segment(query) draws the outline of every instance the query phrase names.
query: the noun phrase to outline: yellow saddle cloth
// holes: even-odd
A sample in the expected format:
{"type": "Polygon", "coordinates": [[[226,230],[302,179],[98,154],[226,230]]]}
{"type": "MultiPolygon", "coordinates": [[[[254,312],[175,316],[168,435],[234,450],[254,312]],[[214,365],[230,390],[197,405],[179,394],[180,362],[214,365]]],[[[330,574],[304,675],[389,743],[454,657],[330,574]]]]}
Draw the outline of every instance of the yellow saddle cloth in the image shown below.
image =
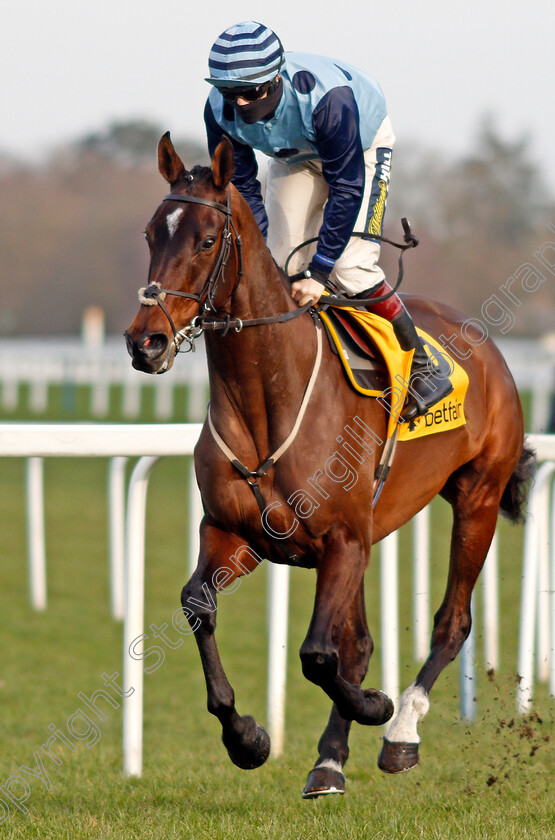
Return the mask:
{"type": "Polygon", "coordinates": [[[389,386],[385,388],[366,388],[357,381],[344,346],[331,318],[325,311],[320,310],[319,314],[327,329],[344,367],[346,375],[353,388],[361,394],[377,398],[389,412],[388,437],[392,435],[396,425],[400,425],[398,432],[398,440],[405,441],[432,434],[457,428],[465,424],[464,402],[468,384],[468,377],[465,371],[433,337],[418,327],[417,332],[422,338],[429,356],[434,360],[438,355],[445,367],[448,362],[450,371],[449,377],[453,387],[452,392],[443,400],[434,405],[426,414],[405,423],[400,423],[400,414],[406,398],[413,351],[403,351],[399,345],[390,322],[371,312],[349,307],[338,310],[343,318],[354,321],[354,327],[362,328],[383,357],[388,372],[389,386]]]}

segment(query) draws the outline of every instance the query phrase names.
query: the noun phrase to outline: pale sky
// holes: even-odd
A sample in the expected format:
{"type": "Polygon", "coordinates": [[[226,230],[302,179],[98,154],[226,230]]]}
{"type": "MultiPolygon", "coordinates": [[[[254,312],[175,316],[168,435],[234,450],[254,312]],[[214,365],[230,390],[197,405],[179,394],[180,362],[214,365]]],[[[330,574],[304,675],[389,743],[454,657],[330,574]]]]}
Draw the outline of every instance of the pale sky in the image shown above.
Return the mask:
{"type": "Polygon", "coordinates": [[[471,151],[480,117],[489,112],[495,116],[501,133],[512,140],[524,134],[530,138],[532,154],[548,178],[551,191],[555,195],[555,5],[552,0],[329,0],[286,0],[264,4],[241,0],[71,0],[2,0],[0,15],[0,149],[30,159],[40,157],[59,144],[105,127],[110,121],[140,118],[158,122],[163,130],[204,142],[202,110],[209,87],[204,81],[210,46],[223,29],[247,18],[261,21],[276,31],[287,49],[316,53],[350,61],[375,76],[384,90],[398,141],[417,141],[448,157],[471,151]]]}

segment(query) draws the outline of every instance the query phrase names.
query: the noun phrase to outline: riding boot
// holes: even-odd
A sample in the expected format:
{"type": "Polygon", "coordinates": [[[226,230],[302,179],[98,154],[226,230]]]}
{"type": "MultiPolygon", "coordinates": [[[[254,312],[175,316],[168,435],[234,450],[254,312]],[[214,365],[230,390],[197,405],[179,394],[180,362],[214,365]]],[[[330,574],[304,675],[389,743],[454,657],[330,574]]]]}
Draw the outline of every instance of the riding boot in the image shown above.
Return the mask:
{"type": "MultiPolygon", "coordinates": [[[[425,414],[431,407],[445,398],[454,389],[449,378],[450,369],[442,354],[429,356],[421,339],[416,330],[413,320],[398,295],[395,293],[383,302],[368,306],[369,310],[390,321],[402,351],[414,351],[408,385],[407,397],[401,413],[404,422],[425,414]]],[[[372,296],[379,297],[391,289],[385,281],[373,291],[372,296]]],[[[362,293],[360,297],[367,297],[369,293],[362,293]]]]}

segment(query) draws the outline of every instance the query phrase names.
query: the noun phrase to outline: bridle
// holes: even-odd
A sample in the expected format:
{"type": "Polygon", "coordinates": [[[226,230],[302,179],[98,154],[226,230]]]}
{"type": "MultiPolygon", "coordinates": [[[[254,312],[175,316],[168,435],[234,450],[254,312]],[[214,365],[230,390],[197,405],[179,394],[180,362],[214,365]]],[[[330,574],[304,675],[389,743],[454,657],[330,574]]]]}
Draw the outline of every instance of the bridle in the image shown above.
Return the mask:
{"type": "MultiPolygon", "coordinates": [[[[160,373],[166,369],[185,340],[189,346],[185,352],[195,351],[195,341],[205,330],[220,331],[224,337],[231,330],[239,334],[245,327],[287,322],[302,315],[310,310],[316,324],[318,318],[312,302],[296,309],[275,315],[249,319],[231,318],[228,314],[224,318],[206,317],[205,313],[210,311],[216,315],[217,311],[214,301],[215,291],[227,264],[234,235],[237,260],[237,279],[229,297],[235,292],[243,274],[242,240],[232,220],[231,191],[228,187],[226,204],[185,194],[169,193],[162,201],[174,201],[211,207],[223,213],[226,218],[221,235],[219,248],[214,265],[201,291],[197,293],[162,288],[156,280],[138,291],[140,303],[149,306],[158,305],[162,309],[170,325],[173,335],[173,354],[168,352],[160,373]],[[167,294],[193,300],[199,304],[199,312],[188,325],[178,331],[164,300],[167,294]]],[[[333,293],[325,299],[325,305],[330,304],[341,307],[361,306],[380,303],[395,293],[403,278],[403,251],[418,245],[418,240],[411,232],[408,220],[403,217],[404,245],[374,234],[371,239],[380,240],[400,249],[398,280],[394,286],[387,294],[366,299],[344,297],[333,293]]],[[[287,260],[286,269],[292,256],[300,249],[316,240],[310,239],[295,248],[287,260]]],[[[369,238],[367,233],[352,232],[352,236],[369,238]]],[[[287,278],[292,281],[302,275],[287,278]]]]}
{"type": "MultiPolygon", "coordinates": [[[[159,305],[169,321],[173,334],[174,355],[178,352],[183,340],[188,342],[190,351],[194,351],[196,338],[206,329],[221,330],[224,336],[231,329],[240,333],[244,327],[283,322],[299,316],[312,307],[312,302],[303,307],[279,315],[245,320],[231,319],[229,315],[223,319],[203,317],[207,309],[216,314],[214,299],[215,290],[226,266],[230,251],[233,231],[237,256],[237,279],[229,297],[234,293],[243,274],[242,243],[232,219],[231,194],[229,189],[226,205],[207,199],[172,193],[164,197],[163,201],[178,201],[213,207],[226,215],[220,241],[220,245],[213,268],[200,293],[192,293],[162,288],[159,283],[154,282],[139,290],[139,299],[143,305],[159,305]],[[199,313],[187,326],[178,331],[163,300],[167,294],[194,300],[199,303],[199,313]]],[[[255,497],[262,516],[266,506],[259,487],[259,481],[289,448],[295,440],[314,388],[322,359],[322,331],[318,328],[316,356],[311,375],[305,390],[296,420],[290,433],[284,442],[253,471],[243,464],[227,446],[215,428],[208,407],[208,424],[215,441],[237,471],[245,478],[255,497]]],[[[293,562],[297,559],[286,546],[279,546],[288,562],[293,562]]],[[[159,373],[166,370],[172,357],[169,351],[159,373]]]]}
{"type": "MultiPolygon", "coordinates": [[[[225,217],[219,248],[214,265],[200,292],[195,293],[163,288],[156,281],[139,290],[139,300],[143,305],[159,305],[168,320],[173,333],[173,355],[168,351],[160,372],[165,371],[184,340],[189,344],[189,351],[195,351],[195,341],[206,329],[222,331],[223,337],[232,329],[239,334],[244,327],[286,322],[298,317],[310,310],[316,327],[317,347],[314,365],[292,430],[281,446],[252,471],[240,461],[217,432],[208,407],[208,424],[213,437],[220,449],[249,485],[255,497],[262,516],[267,509],[258,482],[289,448],[295,439],[298,432],[318,375],[322,356],[322,332],[320,322],[312,301],[302,307],[276,315],[244,320],[238,318],[232,319],[228,314],[225,318],[205,317],[207,311],[217,314],[214,299],[216,288],[227,264],[232,244],[232,230],[234,235],[237,260],[237,279],[229,297],[235,292],[243,274],[242,241],[232,219],[231,192],[228,187],[227,204],[193,196],[171,193],[165,196],[163,201],[175,201],[212,207],[223,213],[225,217]],[[170,313],[164,302],[167,294],[196,301],[199,305],[199,312],[187,326],[177,331],[170,313]]],[[[402,256],[403,251],[418,244],[418,240],[412,235],[407,219],[402,219],[405,232],[405,245],[399,244],[378,236],[371,237],[388,242],[401,250],[398,281],[393,289],[385,295],[367,300],[355,300],[339,296],[327,296],[336,306],[349,306],[380,302],[393,294],[400,284],[403,276],[402,256]]],[[[294,562],[296,558],[285,544],[281,544],[281,550],[289,563],[294,562]]],[[[386,470],[385,475],[375,485],[383,484],[388,468],[383,460],[389,450],[386,446],[378,467],[386,470]]],[[[368,238],[367,234],[352,234],[368,238]]],[[[310,243],[304,242],[299,248],[310,243]]],[[[374,496],[376,502],[379,492],[374,496]]]]}
{"type": "Polygon", "coordinates": [[[304,314],[313,306],[311,302],[302,307],[276,315],[249,319],[231,318],[228,314],[223,318],[206,317],[205,312],[217,313],[214,301],[215,291],[226,267],[234,236],[237,259],[237,279],[229,297],[234,293],[243,275],[242,241],[233,221],[231,205],[231,191],[228,190],[226,205],[211,200],[188,195],[171,193],[165,196],[163,201],[175,201],[212,207],[225,214],[225,221],[220,240],[220,244],[214,265],[201,291],[197,293],[162,288],[158,282],[153,282],[139,290],[139,302],[147,306],[158,305],[162,309],[170,325],[173,335],[172,345],[174,349],[173,356],[169,351],[161,371],[166,370],[172,357],[179,351],[183,342],[187,341],[188,349],[182,352],[195,351],[195,341],[205,330],[220,331],[224,337],[231,329],[238,334],[245,327],[286,322],[304,314]],[[195,300],[199,305],[199,312],[188,325],[178,331],[164,300],[169,295],[195,300]]]}
{"type": "Polygon", "coordinates": [[[214,301],[215,292],[228,261],[232,243],[232,231],[235,238],[235,245],[237,256],[237,279],[233,292],[237,286],[243,274],[242,241],[232,219],[231,194],[228,190],[227,205],[212,200],[183,194],[170,193],[164,197],[162,201],[174,201],[211,207],[216,209],[224,214],[225,220],[220,239],[220,244],[214,265],[200,292],[196,293],[162,288],[158,282],[154,282],[139,290],[139,301],[145,305],[159,305],[169,322],[173,335],[174,354],[178,352],[183,341],[188,341],[189,350],[195,351],[194,341],[204,331],[203,316],[206,311],[216,312],[214,301]],[[164,302],[166,295],[170,295],[195,300],[199,305],[199,314],[184,328],[177,330],[170,313],[164,302]]]}

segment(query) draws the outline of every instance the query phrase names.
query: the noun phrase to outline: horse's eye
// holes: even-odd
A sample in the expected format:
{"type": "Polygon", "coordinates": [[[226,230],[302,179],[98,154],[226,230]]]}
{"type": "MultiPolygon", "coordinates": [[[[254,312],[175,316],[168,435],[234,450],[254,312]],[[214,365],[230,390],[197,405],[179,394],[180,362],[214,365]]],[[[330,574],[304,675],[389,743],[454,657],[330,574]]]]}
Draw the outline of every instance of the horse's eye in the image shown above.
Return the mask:
{"type": "Polygon", "coordinates": [[[211,237],[207,237],[201,244],[200,248],[204,251],[210,251],[214,246],[216,241],[215,238],[211,237]]]}

